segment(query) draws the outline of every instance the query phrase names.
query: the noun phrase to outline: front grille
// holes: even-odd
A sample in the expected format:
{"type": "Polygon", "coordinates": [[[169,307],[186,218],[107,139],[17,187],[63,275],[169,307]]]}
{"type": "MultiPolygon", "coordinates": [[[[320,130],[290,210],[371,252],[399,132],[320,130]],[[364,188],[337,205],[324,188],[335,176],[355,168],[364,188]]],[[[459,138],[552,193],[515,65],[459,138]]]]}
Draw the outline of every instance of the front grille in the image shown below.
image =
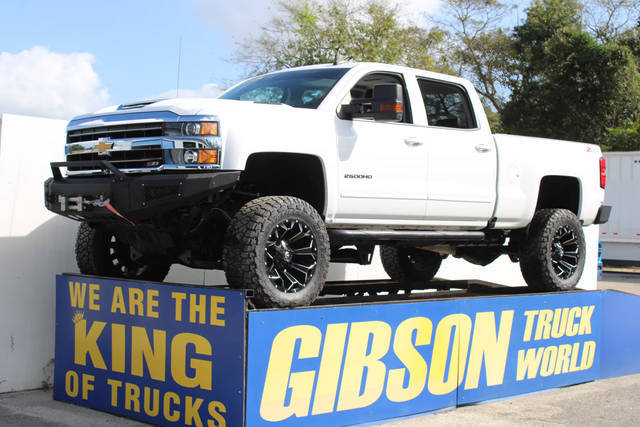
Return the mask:
{"type": "MultiPolygon", "coordinates": [[[[99,153],[91,153],[73,154],[67,155],[67,162],[80,161],[89,161],[106,160],[110,162],[120,169],[152,167],[156,167],[164,163],[163,150],[159,149],[136,149],[128,151],[110,151],[108,156],[104,155],[100,156],[99,153]]],[[[67,169],[70,171],[80,171],[94,169],[85,167],[74,167],[72,166],[67,169]]]]}
{"type": "Polygon", "coordinates": [[[114,139],[129,138],[156,137],[163,136],[163,124],[158,122],[153,122],[149,123],[143,123],[86,128],[68,131],[67,136],[67,143],[72,143],[96,140],[100,138],[110,138],[114,139]]]}

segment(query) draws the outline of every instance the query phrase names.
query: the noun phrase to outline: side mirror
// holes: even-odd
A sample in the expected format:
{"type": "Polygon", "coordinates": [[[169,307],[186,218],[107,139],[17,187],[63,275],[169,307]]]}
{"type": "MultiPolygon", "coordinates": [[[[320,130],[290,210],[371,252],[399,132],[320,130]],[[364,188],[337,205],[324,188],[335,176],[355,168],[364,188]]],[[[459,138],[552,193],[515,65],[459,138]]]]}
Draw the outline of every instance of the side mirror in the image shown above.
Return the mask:
{"type": "Polygon", "coordinates": [[[342,105],[341,110],[341,115],[346,118],[371,118],[377,121],[401,121],[403,117],[403,90],[401,84],[392,83],[376,84],[373,89],[373,98],[368,98],[354,99],[347,105],[342,105]]]}

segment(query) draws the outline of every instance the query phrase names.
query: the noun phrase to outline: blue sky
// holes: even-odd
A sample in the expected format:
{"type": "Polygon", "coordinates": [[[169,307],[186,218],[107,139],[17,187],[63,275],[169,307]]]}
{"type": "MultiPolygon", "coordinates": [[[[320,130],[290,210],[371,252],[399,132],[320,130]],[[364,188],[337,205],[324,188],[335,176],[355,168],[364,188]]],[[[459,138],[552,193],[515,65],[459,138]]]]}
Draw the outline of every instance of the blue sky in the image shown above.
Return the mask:
{"type": "MultiPolygon", "coordinates": [[[[222,89],[242,79],[244,67],[231,62],[237,42],[256,32],[270,15],[271,0],[111,0],[107,1],[73,0],[0,0],[0,113],[14,113],[59,118],[67,118],[109,105],[175,94],[177,82],[178,54],[181,39],[180,96],[214,96],[222,89]]],[[[437,4],[439,0],[388,0],[401,2],[407,11],[425,11],[437,4]]]]}
{"type": "Polygon", "coordinates": [[[60,54],[87,53],[93,55],[93,68],[98,75],[103,87],[108,90],[110,103],[119,103],[154,96],[176,88],[179,44],[182,38],[180,84],[181,88],[197,90],[207,83],[227,84],[241,78],[243,67],[229,62],[234,50],[233,34],[228,34],[226,26],[215,24],[215,17],[198,17],[199,8],[196,2],[157,0],[124,1],[120,0],[100,1],[18,1],[2,0],[0,4],[0,51],[14,54],[39,46],[60,54]]]}

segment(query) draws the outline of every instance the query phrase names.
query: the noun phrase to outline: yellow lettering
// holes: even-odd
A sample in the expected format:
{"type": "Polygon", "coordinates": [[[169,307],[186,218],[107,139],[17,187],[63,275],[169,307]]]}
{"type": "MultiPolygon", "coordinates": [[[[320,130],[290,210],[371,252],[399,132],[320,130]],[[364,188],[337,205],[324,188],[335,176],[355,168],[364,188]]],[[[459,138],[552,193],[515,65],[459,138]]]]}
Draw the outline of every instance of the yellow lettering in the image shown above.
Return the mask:
{"type": "Polygon", "coordinates": [[[594,304],[590,306],[586,306],[582,307],[582,311],[580,320],[579,329],[578,335],[590,334],[592,333],[591,324],[591,317],[593,314],[595,308],[594,304]]]}
{"type": "Polygon", "coordinates": [[[404,402],[416,398],[423,390],[426,383],[428,368],[425,360],[416,349],[415,346],[422,346],[430,344],[433,326],[431,320],[425,317],[414,317],[405,320],[399,324],[396,330],[393,346],[394,353],[406,368],[401,368],[389,370],[386,393],[387,398],[391,401],[396,402],[404,402]],[[403,385],[405,381],[405,375],[408,370],[409,374],[409,379],[406,389],[403,385]],[[412,342],[412,337],[415,330],[415,342],[412,342]]]}
{"type": "Polygon", "coordinates": [[[150,375],[152,379],[165,382],[166,341],[166,332],[162,330],[153,329],[153,339],[154,343],[152,348],[145,328],[136,326],[132,326],[131,330],[132,334],[131,339],[131,374],[141,377],[144,376],[143,359],[146,363],[150,375]]]}
{"type": "Polygon", "coordinates": [[[518,353],[517,376],[517,381],[520,381],[524,379],[526,373],[527,379],[532,379],[536,377],[542,358],[543,352],[543,348],[532,348],[525,350],[519,350],[518,353]]]}
{"type": "Polygon", "coordinates": [[[136,315],[144,316],[144,308],[143,306],[144,294],[142,290],[137,288],[132,288],[128,288],[129,294],[129,314],[136,315]]]}
{"type": "Polygon", "coordinates": [[[509,346],[514,314],[514,310],[506,310],[501,312],[499,331],[496,335],[495,316],[493,312],[482,312],[476,314],[473,336],[469,358],[467,378],[465,384],[465,390],[478,388],[483,358],[485,363],[487,385],[490,386],[502,384],[503,382],[509,346]]]}
{"type": "Polygon", "coordinates": [[[140,413],[140,388],[136,384],[130,383],[125,383],[125,409],[129,410],[133,410],[135,412],[140,413]]]}
{"type": "Polygon", "coordinates": [[[202,420],[201,420],[199,412],[200,407],[204,400],[201,398],[195,398],[195,402],[191,396],[186,396],[185,401],[185,425],[192,425],[192,422],[195,422],[196,426],[203,426],[202,420]]]}
{"type": "Polygon", "coordinates": [[[264,420],[274,422],[281,421],[295,415],[299,417],[308,415],[311,397],[315,376],[315,371],[291,372],[296,342],[300,340],[298,359],[314,358],[319,356],[320,345],[322,338],[322,334],[318,328],[308,325],[298,325],[281,330],[273,340],[271,349],[260,407],[260,415],[264,420]],[[285,400],[287,395],[288,387],[292,388],[289,405],[285,406],[285,400]]]}
{"type": "Polygon", "coordinates": [[[540,310],[537,323],[535,335],[535,340],[546,339],[550,339],[551,326],[551,322],[553,318],[553,310],[540,310]]]}
{"type": "Polygon", "coordinates": [[[218,326],[225,327],[225,320],[219,316],[224,315],[226,309],[222,306],[225,302],[225,297],[217,296],[211,296],[210,299],[211,308],[210,319],[210,324],[214,326],[218,326]]]}
{"type": "Polygon", "coordinates": [[[93,382],[96,378],[92,375],[86,374],[82,374],[82,399],[87,401],[88,397],[88,392],[94,390],[94,387],[93,382]]]}
{"type": "Polygon", "coordinates": [[[119,286],[115,286],[112,299],[111,309],[111,313],[115,313],[118,312],[122,314],[126,314],[126,307],[123,294],[122,288],[119,286]]]}
{"type": "Polygon", "coordinates": [[[430,373],[428,381],[428,388],[429,392],[435,395],[443,395],[451,392],[457,388],[461,383],[465,374],[465,363],[468,351],[471,331],[471,319],[465,314],[452,314],[445,317],[440,321],[436,329],[432,356],[430,373]],[[450,355],[450,363],[447,380],[444,378],[449,354],[450,355]],[[450,347],[452,328],[455,328],[453,343],[450,353],[449,353],[450,347]]]}
{"type": "Polygon", "coordinates": [[[171,422],[175,422],[179,421],[181,415],[179,411],[172,409],[171,405],[173,404],[177,405],[180,404],[180,399],[178,395],[173,392],[165,392],[163,399],[163,415],[165,419],[171,422]]]}
{"type": "Polygon", "coordinates": [[[560,309],[562,308],[556,308],[554,314],[551,332],[551,338],[560,338],[565,335],[567,327],[567,321],[569,310],[569,308],[560,309]]]}
{"type": "Polygon", "coordinates": [[[196,323],[196,317],[198,318],[197,322],[201,324],[206,324],[206,296],[204,295],[190,294],[189,309],[189,323],[196,323]],[[197,302],[196,297],[198,300],[197,302]]]}
{"type": "Polygon", "coordinates": [[[110,386],[111,390],[111,406],[114,407],[118,407],[118,389],[122,386],[122,382],[118,380],[111,379],[107,379],[107,384],[110,386]]]}
{"type": "Polygon", "coordinates": [[[70,397],[77,397],[79,392],[79,378],[77,373],[71,370],[68,370],[65,375],[65,393],[70,397]]]}
{"type": "Polygon", "coordinates": [[[525,316],[527,317],[523,339],[524,343],[530,341],[533,329],[534,322],[536,317],[538,313],[538,309],[533,311],[525,311],[525,316]]]}
{"type": "Polygon", "coordinates": [[[575,324],[575,318],[580,317],[581,313],[581,307],[574,307],[569,310],[567,325],[567,330],[566,335],[572,337],[570,336],[575,336],[578,332],[579,326],[575,324]]]}
{"type": "Polygon", "coordinates": [[[75,282],[69,281],[68,284],[69,285],[70,303],[72,307],[81,309],[84,308],[85,297],[86,293],[86,283],[75,282]]]}
{"type": "Polygon", "coordinates": [[[171,296],[175,301],[175,320],[177,321],[181,321],[182,319],[182,304],[183,302],[186,298],[186,293],[180,292],[172,292],[171,296]]]}
{"type": "Polygon", "coordinates": [[[157,310],[159,304],[158,300],[159,292],[157,289],[149,289],[147,292],[147,316],[153,318],[159,318],[159,314],[157,310]]]}
{"type": "Polygon", "coordinates": [[[187,364],[186,355],[186,347],[190,344],[195,345],[195,354],[206,356],[212,356],[212,347],[208,340],[199,335],[191,333],[181,333],[174,337],[171,344],[171,370],[174,381],[180,386],[192,388],[198,387],[204,390],[212,390],[212,361],[191,358],[189,366],[194,372],[194,377],[187,376],[186,371],[187,364]]]}
{"type": "Polygon", "coordinates": [[[570,344],[561,344],[558,349],[558,353],[556,365],[554,373],[557,375],[561,373],[569,373],[570,358],[572,347],[570,344]]]}
{"type": "Polygon", "coordinates": [[[337,324],[329,324],[326,331],[316,388],[312,411],[312,415],[328,413],[333,412],[335,403],[342,362],[348,327],[348,323],[341,323],[337,324]]]}
{"type": "Polygon", "coordinates": [[[74,363],[80,365],[86,366],[86,357],[88,353],[90,356],[94,367],[101,369],[106,369],[106,365],[103,358],[97,343],[98,339],[106,325],[106,322],[94,321],[88,333],[86,331],[86,318],[75,322],[75,342],[74,363]]]}
{"type": "Polygon", "coordinates": [[[222,414],[226,413],[226,409],[225,405],[221,402],[217,401],[211,401],[208,406],[208,410],[209,414],[213,419],[207,420],[207,427],[226,427],[226,420],[222,414]]]}
{"type": "Polygon", "coordinates": [[[581,370],[577,366],[578,355],[580,347],[580,343],[574,343],[571,355],[570,369],[569,367],[570,372],[575,372],[581,370]]]}
{"type": "Polygon", "coordinates": [[[377,400],[383,392],[386,367],[380,359],[388,352],[391,336],[391,328],[387,323],[380,321],[365,321],[363,322],[355,322],[351,324],[344,365],[344,369],[337,407],[338,411],[360,408],[368,406],[377,400]],[[367,372],[363,388],[362,383],[366,367],[367,372]],[[366,353],[371,338],[370,353],[366,353]],[[364,388],[362,395],[359,391],[364,388]]]}
{"type": "Polygon", "coordinates": [[[89,284],[89,309],[98,311],[100,310],[99,299],[100,295],[99,292],[100,288],[99,284],[89,284]]]}
{"type": "Polygon", "coordinates": [[[543,353],[541,365],[540,370],[540,375],[544,377],[549,376],[554,373],[555,369],[558,351],[557,346],[550,346],[545,348],[543,353]]]}
{"type": "Polygon", "coordinates": [[[585,370],[591,368],[593,365],[595,353],[596,345],[596,341],[585,341],[581,360],[580,369],[585,370]]]}
{"type": "Polygon", "coordinates": [[[112,354],[111,363],[111,370],[115,372],[124,373],[125,371],[125,325],[121,324],[117,324],[113,323],[111,326],[112,334],[112,343],[111,350],[112,354]]]}
{"type": "Polygon", "coordinates": [[[156,417],[159,413],[159,409],[160,405],[159,398],[159,389],[152,389],[149,387],[144,387],[144,410],[145,414],[151,417],[156,417]]]}

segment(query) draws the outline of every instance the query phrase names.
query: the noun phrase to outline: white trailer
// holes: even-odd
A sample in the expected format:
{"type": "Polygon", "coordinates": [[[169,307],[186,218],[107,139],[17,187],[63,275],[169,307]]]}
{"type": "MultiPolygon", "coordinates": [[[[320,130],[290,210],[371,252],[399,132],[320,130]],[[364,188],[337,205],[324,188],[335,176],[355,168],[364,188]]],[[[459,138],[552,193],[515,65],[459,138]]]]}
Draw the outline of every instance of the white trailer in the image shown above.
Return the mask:
{"type": "Polygon", "coordinates": [[[640,151],[632,152],[608,152],[604,153],[607,169],[607,179],[605,197],[605,204],[612,206],[611,216],[608,223],[600,225],[600,235],[602,243],[602,255],[605,265],[640,265],[640,199],[636,192],[640,190],[640,151]]]}

